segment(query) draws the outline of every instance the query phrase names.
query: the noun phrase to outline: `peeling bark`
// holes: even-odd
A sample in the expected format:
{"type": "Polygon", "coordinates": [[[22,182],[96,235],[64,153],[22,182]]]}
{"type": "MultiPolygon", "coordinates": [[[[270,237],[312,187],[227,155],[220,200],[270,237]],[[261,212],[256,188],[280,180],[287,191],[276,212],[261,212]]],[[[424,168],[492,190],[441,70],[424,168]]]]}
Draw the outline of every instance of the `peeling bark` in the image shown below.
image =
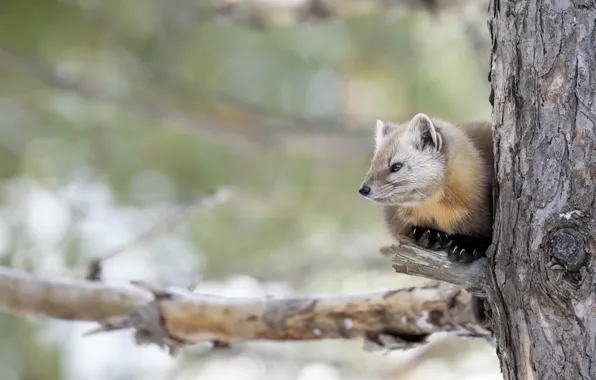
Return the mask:
{"type": "Polygon", "coordinates": [[[487,289],[504,379],[596,379],[596,292],[596,223],[594,218],[596,199],[596,8],[594,0],[577,0],[509,1],[493,0],[489,9],[492,19],[489,25],[493,46],[491,72],[494,132],[495,138],[496,208],[491,266],[492,289],[487,289]]]}
{"type": "Polygon", "coordinates": [[[438,252],[425,249],[412,245],[401,244],[382,247],[381,251],[386,254],[393,254],[393,267],[397,273],[400,273],[445,282],[459,286],[474,294],[484,296],[486,287],[490,285],[487,279],[487,260],[483,258],[469,264],[464,264],[456,263],[448,259],[447,253],[442,251],[438,252]]]}

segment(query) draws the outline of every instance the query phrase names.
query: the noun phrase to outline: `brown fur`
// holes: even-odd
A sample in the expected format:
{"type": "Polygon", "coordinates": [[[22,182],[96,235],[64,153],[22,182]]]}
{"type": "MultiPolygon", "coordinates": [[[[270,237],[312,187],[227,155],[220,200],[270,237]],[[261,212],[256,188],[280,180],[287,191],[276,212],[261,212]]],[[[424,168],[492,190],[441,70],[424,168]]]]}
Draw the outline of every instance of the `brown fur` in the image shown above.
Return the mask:
{"type": "MultiPolygon", "coordinates": [[[[483,238],[490,238],[492,231],[492,197],[493,157],[491,124],[487,122],[477,122],[464,124],[457,126],[439,119],[430,119],[439,137],[439,152],[430,152],[427,159],[434,160],[442,160],[443,177],[435,176],[436,180],[426,178],[424,184],[419,191],[427,195],[423,200],[412,205],[395,204],[393,200],[380,201],[384,206],[384,218],[390,232],[395,239],[402,242],[412,226],[431,228],[451,234],[459,234],[483,238]]],[[[388,182],[383,176],[387,176],[387,168],[392,156],[399,148],[397,141],[404,138],[408,125],[388,124],[385,138],[376,151],[364,184],[371,187],[373,193],[378,189],[382,189],[383,181],[388,182]]],[[[415,182],[417,174],[422,178],[424,168],[424,155],[414,167],[408,167],[407,159],[404,164],[408,179],[415,182]]]]}

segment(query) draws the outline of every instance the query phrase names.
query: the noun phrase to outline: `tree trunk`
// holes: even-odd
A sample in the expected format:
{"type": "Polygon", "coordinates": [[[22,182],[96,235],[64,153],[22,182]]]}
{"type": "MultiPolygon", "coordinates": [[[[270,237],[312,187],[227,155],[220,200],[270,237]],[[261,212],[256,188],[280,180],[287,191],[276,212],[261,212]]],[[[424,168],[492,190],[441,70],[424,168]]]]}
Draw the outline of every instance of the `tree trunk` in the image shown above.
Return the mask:
{"type": "Polygon", "coordinates": [[[514,1],[492,0],[489,8],[491,20],[489,24],[493,44],[491,74],[495,146],[496,191],[494,235],[491,262],[492,290],[488,293],[503,375],[506,380],[541,379],[596,379],[596,233],[595,210],[596,192],[596,6],[594,0],[562,0],[514,1]]]}

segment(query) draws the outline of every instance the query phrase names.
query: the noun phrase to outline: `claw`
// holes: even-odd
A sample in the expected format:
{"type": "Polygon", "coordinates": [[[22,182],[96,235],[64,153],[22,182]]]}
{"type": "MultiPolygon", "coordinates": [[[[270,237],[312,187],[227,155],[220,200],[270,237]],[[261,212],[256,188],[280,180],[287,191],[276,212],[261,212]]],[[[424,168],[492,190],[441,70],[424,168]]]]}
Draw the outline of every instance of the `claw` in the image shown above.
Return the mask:
{"type": "Polygon", "coordinates": [[[441,233],[437,233],[436,238],[435,236],[435,241],[433,245],[434,248],[436,249],[440,249],[443,245],[443,241],[441,237],[441,233]]]}
{"type": "Polygon", "coordinates": [[[412,233],[415,237],[417,233],[417,228],[416,227],[412,229],[412,233]]]}
{"type": "Polygon", "coordinates": [[[426,230],[419,239],[419,243],[420,245],[428,248],[431,244],[431,232],[430,230],[426,230]]]}
{"type": "Polygon", "coordinates": [[[469,263],[483,256],[488,246],[481,240],[472,237],[460,235],[453,235],[445,234],[446,238],[449,239],[446,245],[444,246],[448,253],[450,260],[463,263],[469,263]]]}

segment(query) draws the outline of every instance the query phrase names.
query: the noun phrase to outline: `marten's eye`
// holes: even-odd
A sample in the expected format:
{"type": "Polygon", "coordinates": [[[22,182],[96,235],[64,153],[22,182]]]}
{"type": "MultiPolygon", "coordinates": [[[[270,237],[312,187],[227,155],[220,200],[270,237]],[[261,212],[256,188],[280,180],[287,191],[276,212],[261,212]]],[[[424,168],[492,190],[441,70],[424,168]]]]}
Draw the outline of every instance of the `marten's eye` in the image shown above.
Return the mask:
{"type": "Polygon", "coordinates": [[[395,163],[390,166],[390,171],[393,172],[397,172],[402,168],[402,164],[400,163],[395,163]]]}

